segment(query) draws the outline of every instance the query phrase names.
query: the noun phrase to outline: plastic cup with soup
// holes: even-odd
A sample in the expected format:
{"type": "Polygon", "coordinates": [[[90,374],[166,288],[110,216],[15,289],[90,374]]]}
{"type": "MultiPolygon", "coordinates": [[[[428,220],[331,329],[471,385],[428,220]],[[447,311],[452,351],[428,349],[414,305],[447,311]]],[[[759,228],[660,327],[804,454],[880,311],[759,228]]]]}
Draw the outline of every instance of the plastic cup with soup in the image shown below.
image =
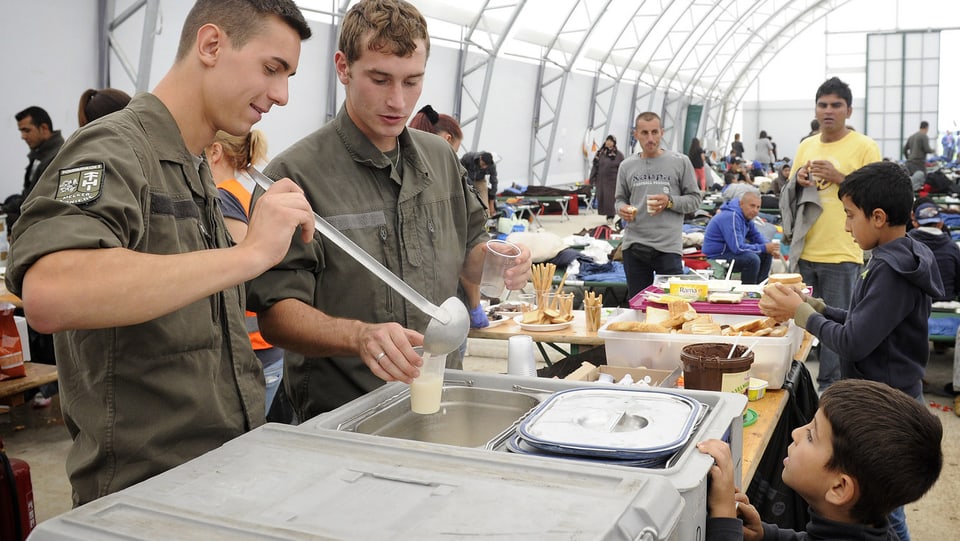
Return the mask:
{"type": "Polygon", "coordinates": [[[446,355],[436,355],[424,352],[418,347],[416,351],[422,355],[423,364],[420,368],[420,375],[413,382],[410,387],[411,405],[411,411],[420,414],[433,414],[439,411],[441,402],[446,359],[446,355]]]}

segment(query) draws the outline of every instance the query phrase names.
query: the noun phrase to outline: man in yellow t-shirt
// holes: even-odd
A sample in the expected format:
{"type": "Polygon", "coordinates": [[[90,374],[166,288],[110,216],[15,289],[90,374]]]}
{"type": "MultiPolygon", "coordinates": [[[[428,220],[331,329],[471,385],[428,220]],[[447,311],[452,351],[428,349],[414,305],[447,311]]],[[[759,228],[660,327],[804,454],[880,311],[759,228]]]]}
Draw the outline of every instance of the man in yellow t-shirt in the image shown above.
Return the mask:
{"type": "MultiPolygon", "coordinates": [[[[847,128],[846,123],[852,113],[852,96],[849,86],[834,76],[822,84],[816,93],[816,117],[820,124],[820,133],[801,142],[794,161],[796,173],[781,193],[781,203],[785,235],[790,243],[790,269],[801,273],[806,284],[830,306],[845,308],[849,306],[854,284],[863,262],[863,253],[845,229],[845,212],[837,194],[839,185],[848,174],[867,164],[882,160],[879,147],[871,138],[847,128]]],[[[821,392],[840,378],[840,365],[837,353],[820,347],[818,385],[821,392]]]]}

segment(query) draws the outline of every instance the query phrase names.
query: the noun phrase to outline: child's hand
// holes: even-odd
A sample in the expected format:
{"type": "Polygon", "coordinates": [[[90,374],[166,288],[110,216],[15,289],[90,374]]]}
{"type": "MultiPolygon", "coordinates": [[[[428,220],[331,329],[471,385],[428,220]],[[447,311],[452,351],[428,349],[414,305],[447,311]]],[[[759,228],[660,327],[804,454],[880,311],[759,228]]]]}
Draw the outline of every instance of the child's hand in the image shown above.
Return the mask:
{"type": "Polygon", "coordinates": [[[798,306],[804,302],[803,299],[798,292],[789,286],[777,283],[767,285],[763,290],[763,293],[758,305],[762,313],[769,317],[774,317],[779,323],[793,318],[798,306]]]}
{"type": "Polygon", "coordinates": [[[763,541],[763,530],[760,515],[754,506],[750,505],[749,500],[746,494],[738,492],[735,496],[736,501],[737,512],[743,523],[743,527],[744,541],[763,541]]]}
{"type": "Polygon", "coordinates": [[[715,464],[710,468],[711,484],[708,499],[709,516],[715,518],[721,517],[732,518],[737,518],[737,504],[735,500],[736,490],[734,482],[734,476],[735,472],[730,449],[728,444],[718,439],[710,439],[696,444],[699,451],[713,457],[715,464]]]}

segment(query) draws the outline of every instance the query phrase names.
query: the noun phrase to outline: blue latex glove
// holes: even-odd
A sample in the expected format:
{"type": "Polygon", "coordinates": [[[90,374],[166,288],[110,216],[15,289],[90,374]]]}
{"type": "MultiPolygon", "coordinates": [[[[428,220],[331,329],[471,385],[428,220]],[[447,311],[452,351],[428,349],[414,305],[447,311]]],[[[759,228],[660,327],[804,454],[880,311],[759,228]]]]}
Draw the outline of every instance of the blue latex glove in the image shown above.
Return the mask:
{"type": "Polygon", "coordinates": [[[484,328],[489,326],[489,320],[482,304],[474,308],[469,310],[471,328],[484,328]]]}

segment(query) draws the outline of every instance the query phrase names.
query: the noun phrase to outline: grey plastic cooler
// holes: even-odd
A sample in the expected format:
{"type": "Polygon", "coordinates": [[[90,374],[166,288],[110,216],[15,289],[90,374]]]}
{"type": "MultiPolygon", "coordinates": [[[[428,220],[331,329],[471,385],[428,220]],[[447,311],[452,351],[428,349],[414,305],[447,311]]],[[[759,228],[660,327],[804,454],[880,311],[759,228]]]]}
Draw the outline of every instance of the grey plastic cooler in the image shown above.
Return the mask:
{"type": "Polygon", "coordinates": [[[684,511],[682,498],[665,478],[627,469],[569,463],[562,468],[521,460],[507,454],[324,430],[305,431],[281,425],[266,425],[178,468],[44,522],[30,535],[31,540],[254,540],[321,539],[412,540],[480,538],[548,540],[679,540],[678,529],[684,511]]]}
{"type": "MultiPolygon", "coordinates": [[[[704,530],[707,514],[707,478],[714,459],[699,452],[695,447],[695,443],[712,437],[730,442],[736,469],[734,478],[740,480],[743,437],[743,413],[748,399],[742,394],[687,390],[672,390],[708,405],[709,410],[683,450],[665,468],[643,469],[620,466],[597,466],[611,471],[623,471],[666,479],[684,500],[678,529],[679,540],[704,540],[704,530]]],[[[445,374],[445,386],[467,386],[473,388],[508,390],[535,395],[582,387],[617,387],[599,383],[448,370],[445,374]]],[[[384,386],[335,410],[316,417],[301,424],[299,430],[316,433],[332,429],[350,430],[353,422],[367,412],[380,409],[382,404],[407,392],[407,385],[393,383],[384,386]]],[[[534,467],[554,469],[559,476],[585,462],[567,459],[511,454],[499,446],[496,451],[485,451],[497,455],[505,455],[522,469],[534,467]]],[[[403,440],[379,436],[360,435],[370,438],[398,442],[403,440]]],[[[438,444],[425,444],[448,450],[461,448],[438,444]]]]}

